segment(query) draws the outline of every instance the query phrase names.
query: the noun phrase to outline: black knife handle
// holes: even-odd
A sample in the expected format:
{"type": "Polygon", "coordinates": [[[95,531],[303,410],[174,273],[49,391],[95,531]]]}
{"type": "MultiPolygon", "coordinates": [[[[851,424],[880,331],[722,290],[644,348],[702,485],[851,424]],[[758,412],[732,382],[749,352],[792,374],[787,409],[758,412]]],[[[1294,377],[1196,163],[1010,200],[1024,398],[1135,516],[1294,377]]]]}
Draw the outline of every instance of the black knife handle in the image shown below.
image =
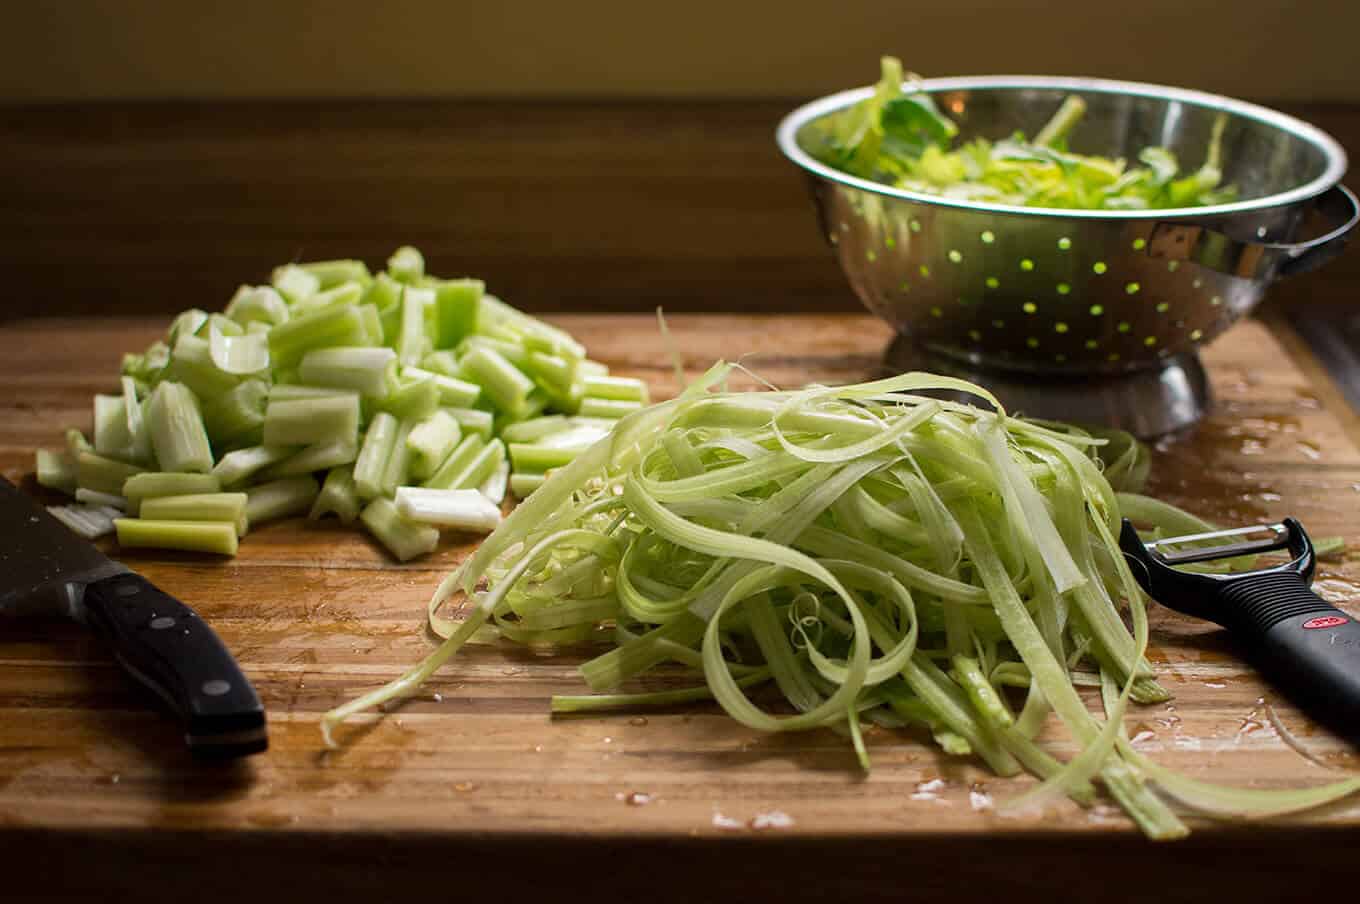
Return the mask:
{"type": "Polygon", "coordinates": [[[1302,708],[1346,738],[1360,738],[1360,623],[1313,592],[1304,576],[1290,572],[1280,572],[1225,586],[1221,592],[1225,609],[1235,614],[1224,622],[1241,641],[1249,657],[1302,708]]]}
{"type": "Polygon", "coordinates": [[[214,758],[232,758],[263,751],[268,746],[265,713],[256,692],[218,636],[190,608],[134,573],[124,573],[88,584],[84,591],[84,605],[88,626],[111,647],[119,662],[130,674],[160,696],[183,722],[188,747],[194,754],[214,758]]]}

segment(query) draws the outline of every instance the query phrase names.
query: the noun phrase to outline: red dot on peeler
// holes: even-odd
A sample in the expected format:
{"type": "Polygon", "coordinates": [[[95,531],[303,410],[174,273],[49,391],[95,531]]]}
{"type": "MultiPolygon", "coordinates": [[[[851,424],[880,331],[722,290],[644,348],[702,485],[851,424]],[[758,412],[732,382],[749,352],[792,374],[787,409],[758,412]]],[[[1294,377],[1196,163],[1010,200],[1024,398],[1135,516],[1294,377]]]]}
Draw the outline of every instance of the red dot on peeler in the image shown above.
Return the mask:
{"type": "Polygon", "coordinates": [[[1350,620],[1346,617],[1334,615],[1314,617],[1302,624],[1303,629],[1316,629],[1337,627],[1346,623],[1350,620]]]}

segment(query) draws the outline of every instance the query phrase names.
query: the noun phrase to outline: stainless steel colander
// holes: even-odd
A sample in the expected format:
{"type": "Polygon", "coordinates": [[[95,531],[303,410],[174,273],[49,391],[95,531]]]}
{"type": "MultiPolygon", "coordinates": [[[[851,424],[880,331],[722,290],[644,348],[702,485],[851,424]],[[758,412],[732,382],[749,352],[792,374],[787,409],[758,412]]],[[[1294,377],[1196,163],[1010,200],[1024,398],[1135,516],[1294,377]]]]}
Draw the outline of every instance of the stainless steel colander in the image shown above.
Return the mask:
{"type": "Polygon", "coordinates": [[[1337,253],[1360,215],[1355,196],[1338,184],[1346,168],[1346,155],[1334,139],[1304,122],[1269,109],[1225,97],[1153,85],[1089,79],[1026,76],[931,79],[920,84],[960,126],[960,137],[1004,138],[1019,129],[1033,135],[1070,93],[1083,96],[1088,112],[1070,138],[1074,151],[1133,160],[1146,145],[1167,146],[1188,169],[1202,162],[1215,116],[1229,114],[1223,144],[1224,182],[1238,187],[1240,201],[1209,207],[1148,211],[1098,211],[1031,208],[949,199],[902,190],[848,175],[821,163],[808,153],[811,123],[866,98],[872,88],[844,92],[804,105],[785,118],[776,132],[781,151],[809,174],[821,226],[852,286],[867,307],[896,327],[910,350],[932,366],[981,378],[1033,414],[1072,417],[1075,404],[1084,418],[1129,426],[1146,435],[1176,429],[1200,417],[1207,404],[1207,388],[1194,351],[1255,306],[1275,278],[1314,268],[1337,253]],[[1309,228],[1321,234],[1300,241],[1309,228]]]}

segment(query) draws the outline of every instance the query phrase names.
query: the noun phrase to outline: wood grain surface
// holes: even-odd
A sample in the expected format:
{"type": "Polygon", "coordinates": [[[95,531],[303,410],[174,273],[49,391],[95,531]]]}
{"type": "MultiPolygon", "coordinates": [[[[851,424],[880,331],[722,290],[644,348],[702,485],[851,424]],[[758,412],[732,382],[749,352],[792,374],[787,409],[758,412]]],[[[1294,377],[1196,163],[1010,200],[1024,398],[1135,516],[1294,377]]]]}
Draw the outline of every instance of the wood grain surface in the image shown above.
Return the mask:
{"type": "MultiPolygon", "coordinates": [[[[0,108],[0,251],[7,287],[0,319],[67,314],[173,313],[191,306],[218,310],[241,282],[263,282],[274,265],[299,258],[358,257],[379,265],[398,243],[418,244],[435,274],[482,276],[493,291],[524,309],[567,311],[764,311],[861,310],[817,232],[803,178],[775,149],[774,126],[799,100],[781,101],[625,101],[116,103],[0,108]]],[[[1360,255],[1352,254],[1287,284],[1290,298],[1345,302],[1360,277],[1360,255]]],[[[1284,108],[1332,132],[1355,157],[1360,155],[1360,106],[1294,104],[1284,108]]]]}
{"type": "MultiPolygon", "coordinates": [[[[1058,804],[1037,813],[1002,814],[1001,803],[1033,785],[1029,779],[997,780],[969,760],[949,759],[911,732],[871,731],[868,742],[875,769],[861,776],[846,741],[829,731],[762,737],[708,705],[592,717],[551,718],[550,695],[586,691],[575,671],[585,652],[539,657],[509,646],[468,647],[403,707],[354,720],[337,751],[323,750],[316,722],[324,710],[396,676],[431,647],[422,630],[423,605],[436,583],[472,546],[452,535],[430,559],[398,566],[360,533],[288,520],[253,530],[233,560],[130,550],[122,559],[198,609],[235,652],[269,708],[272,749],[231,769],[209,768],[187,759],[176,731],[93,640],[72,623],[11,621],[0,632],[0,863],[48,865],[14,870],[21,890],[165,899],[237,897],[261,877],[275,893],[349,892],[387,900],[423,889],[576,900],[593,892],[629,900],[767,895],[790,899],[970,899],[995,892],[1053,894],[1089,880],[1102,900],[1145,900],[1150,886],[1116,878],[1147,874],[1161,901],[1201,900],[1205,890],[1303,894],[1323,888],[1350,864],[1309,871],[1318,849],[1342,851],[1360,836],[1360,799],[1288,820],[1243,827],[1192,820],[1193,838],[1171,846],[1145,843],[1115,807],[1058,804]]],[[[1314,533],[1359,541],[1360,449],[1266,326],[1248,320],[1205,351],[1219,405],[1197,431],[1155,446],[1153,493],[1225,524],[1295,515],[1314,533]]],[[[1264,788],[1315,784],[1360,768],[1360,755],[1263,686],[1214,627],[1154,607],[1151,655],[1175,701],[1134,711],[1128,719],[1139,749],[1188,775],[1264,788]]],[[[88,424],[90,395],[111,387],[121,351],[146,345],[164,326],[158,321],[69,319],[15,322],[0,331],[0,471],[30,486],[33,448],[59,443],[63,426],[88,424]]],[[[883,324],[862,315],[688,315],[670,324],[691,373],[720,357],[739,358],[777,385],[861,379],[876,373],[889,335],[883,324]]],[[[619,373],[647,378],[662,397],[676,390],[650,317],[566,314],[555,318],[619,373]]],[[[1360,615],[1360,560],[1349,554],[1321,566],[1316,586],[1324,596],[1360,615]]],[[[693,682],[671,670],[641,682],[653,690],[693,682]]],[[[1073,748],[1052,725],[1043,740],[1064,755],[1073,748]]]]}

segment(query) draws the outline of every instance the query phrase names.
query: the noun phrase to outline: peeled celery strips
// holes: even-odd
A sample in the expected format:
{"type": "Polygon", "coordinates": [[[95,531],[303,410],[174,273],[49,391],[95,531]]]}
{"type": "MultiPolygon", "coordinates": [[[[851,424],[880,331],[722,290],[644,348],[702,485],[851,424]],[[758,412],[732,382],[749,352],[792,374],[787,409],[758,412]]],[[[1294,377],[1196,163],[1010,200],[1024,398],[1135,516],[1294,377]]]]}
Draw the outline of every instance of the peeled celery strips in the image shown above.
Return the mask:
{"type": "Polygon", "coordinates": [[[432,551],[438,543],[439,532],[436,528],[406,519],[401,515],[392,501],[382,496],[369,503],[360,514],[360,519],[366,528],[401,562],[432,551]]]}
{"type": "MultiPolygon", "coordinates": [[[[1304,792],[1241,791],[1191,782],[1147,761],[1122,739],[1122,716],[1140,701],[1166,700],[1144,657],[1148,633],[1143,601],[1114,540],[1122,511],[1136,511],[1149,529],[1188,518],[1139,501],[1136,469],[1119,468],[1112,484],[1101,453],[1122,457],[1126,448],[1080,429],[1010,417],[982,388],[954,379],[918,373],[852,386],[755,393],[710,392],[731,369],[719,366],[680,398],[626,414],[609,434],[545,476],[516,471],[509,485],[525,499],[433,595],[429,622],[445,643],[403,677],[325,715],[325,736],[348,716],[414,690],[473,636],[490,632],[539,647],[585,639],[614,624],[617,647],[581,666],[582,677],[601,692],[671,662],[703,672],[684,700],[711,696],[737,721],[762,732],[838,727],[867,768],[860,722],[923,723],[948,753],[974,753],[1001,776],[1028,770],[1042,781],[1026,802],[1062,794],[1089,805],[1099,784],[1151,838],[1179,838],[1187,829],[1160,794],[1219,815],[1261,815],[1329,802],[1360,787],[1354,780],[1304,792]],[[1064,762],[1036,735],[1050,711],[1063,723],[1079,752],[1064,762]],[[1074,687],[1104,675],[1109,716],[1091,710],[1074,687]],[[997,407],[997,412],[923,397],[931,390],[971,393],[997,407]],[[439,615],[440,604],[457,591],[467,597],[461,622],[439,615]],[[763,709],[750,694],[757,685],[771,685],[761,699],[784,698],[783,711],[763,709]]],[[[520,425],[521,446],[539,451],[567,428],[542,418],[520,425]]],[[[599,705],[674,703],[664,695],[608,695],[599,705]]],[[[467,470],[465,451],[450,470],[467,470]]],[[[572,697],[561,708],[590,707],[572,697]]]]}
{"type": "Polygon", "coordinates": [[[149,547],[211,553],[234,556],[238,547],[237,527],[234,523],[199,521],[147,520],[137,518],[118,518],[114,522],[119,545],[126,548],[149,547]]]}

